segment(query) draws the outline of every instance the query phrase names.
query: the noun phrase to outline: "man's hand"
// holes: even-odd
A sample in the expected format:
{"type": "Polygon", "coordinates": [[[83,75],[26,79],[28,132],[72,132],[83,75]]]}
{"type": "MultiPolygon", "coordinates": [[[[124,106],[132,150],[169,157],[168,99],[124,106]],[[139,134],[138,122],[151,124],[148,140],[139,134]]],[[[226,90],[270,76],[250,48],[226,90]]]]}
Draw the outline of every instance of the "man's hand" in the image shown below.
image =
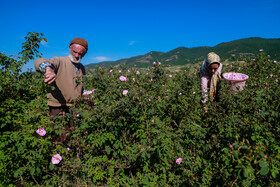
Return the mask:
{"type": "Polygon", "coordinates": [[[83,98],[87,100],[88,98],[88,96],[87,98],[88,94],[83,94],[83,98]]]}
{"type": "Polygon", "coordinates": [[[48,66],[47,68],[46,66],[46,73],[44,75],[45,77],[44,82],[48,84],[50,84],[55,81],[56,77],[56,74],[55,74],[53,69],[52,68],[48,66]]]}
{"type": "Polygon", "coordinates": [[[90,97],[87,97],[93,92],[91,91],[85,91],[83,94],[83,98],[89,101],[90,99],[91,101],[90,97]]]}

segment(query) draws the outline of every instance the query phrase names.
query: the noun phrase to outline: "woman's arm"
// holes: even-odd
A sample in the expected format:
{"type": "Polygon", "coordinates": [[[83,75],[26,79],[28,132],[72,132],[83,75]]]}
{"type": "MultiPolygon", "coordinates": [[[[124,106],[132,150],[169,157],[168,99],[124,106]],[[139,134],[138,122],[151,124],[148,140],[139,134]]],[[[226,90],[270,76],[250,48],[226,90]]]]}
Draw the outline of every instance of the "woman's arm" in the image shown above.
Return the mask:
{"type": "Polygon", "coordinates": [[[202,76],[200,78],[200,88],[202,92],[202,98],[204,98],[200,101],[203,103],[206,103],[208,99],[208,94],[207,94],[209,87],[208,89],[208,84],[210,80],[210,76],[206,75],[202,76]]]}
{"type": "Polygon", "coordinates": [[[222,64],[221,62],[217,71],[220,73],[218,74],[221,74],[222,68],[222,64]]]}

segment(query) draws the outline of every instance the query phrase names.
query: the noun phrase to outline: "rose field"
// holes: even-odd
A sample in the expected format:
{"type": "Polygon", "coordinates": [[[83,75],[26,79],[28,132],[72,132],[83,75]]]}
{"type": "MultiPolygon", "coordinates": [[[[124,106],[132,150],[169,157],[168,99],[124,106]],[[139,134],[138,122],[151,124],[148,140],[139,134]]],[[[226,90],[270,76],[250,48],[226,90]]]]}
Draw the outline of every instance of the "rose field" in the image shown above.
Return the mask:
{"type": "Polygon", "coordinates": [[[62,114],[50,121],[46,95],[48,86],[43,82],[44,76],[36,72],[21,73],[21,69],[24,64],[43,55],[39,51],[39,43],[45,39],[42,34],[28,33],[21,52],[15,57],[0,52],[1,72],[0,95],[1,93],[0,118],[1,129],[0,138],[0,186],[170,186],[280,186],[280,180],[280,85],[280,63],[261,50],[255,59],[241,59],[246,62],[241,64],[236,55],[223,66],[223,72],[235,72],[247,75],[246,85],[242,91],[232,91],[229,84],[223,79],[220,85],[219,102],[215,104],[201,104],[200,80],[198,74],[198,66],[185,67],[178,71],[170,71],[163,62],[152,62],[149,68],[128,67],[123,65],[112,67],[99,67],[88,70],[86,77],[81,77],[84,87],[89,93],[87,99],[79,98],[71,108],[74,114],[62,114]],[[61,135],[67,122],[76,126],[69,135],[69,140],[63,144],[54,140],[61,135]]]}

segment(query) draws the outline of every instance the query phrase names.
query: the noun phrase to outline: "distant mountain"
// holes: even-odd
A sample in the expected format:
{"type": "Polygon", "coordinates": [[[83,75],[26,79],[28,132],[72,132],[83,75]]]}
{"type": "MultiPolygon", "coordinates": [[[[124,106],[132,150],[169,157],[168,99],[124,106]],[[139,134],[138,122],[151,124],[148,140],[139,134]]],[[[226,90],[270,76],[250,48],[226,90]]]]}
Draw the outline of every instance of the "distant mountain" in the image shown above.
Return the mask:
{"type": "Polygon", "coordinates": [[[152,63],[157,60],[165,64],[170,65],[177,65],[194,64],[203,61],[205,57],[208,53],[213,51],[219,55],[223,61],[231,58],[233,54],[238,57],[254,57],[258,52],[259,54],[259,49],[263,49],[263,51],[273,59],[280,60],[280,38],[274,39],[267,39],[256,37],[248,38],[236,40],[219,44],[213,47],[195,47],[191,48],[179,47],[173,50],[169,51],[165,53],[161,52],[152,51],[146,54],[133,57],[126,59],[122,59],[115,61],[106,61],[98,63],[93,63],[85,66],[86,68],[91,69],[101,65],[108,66],[112,65],[115,66],[120,64],[124,64],[127,66],[134,66],[135,64],[139,67],[146,67],[151,66],[152,63]]]}

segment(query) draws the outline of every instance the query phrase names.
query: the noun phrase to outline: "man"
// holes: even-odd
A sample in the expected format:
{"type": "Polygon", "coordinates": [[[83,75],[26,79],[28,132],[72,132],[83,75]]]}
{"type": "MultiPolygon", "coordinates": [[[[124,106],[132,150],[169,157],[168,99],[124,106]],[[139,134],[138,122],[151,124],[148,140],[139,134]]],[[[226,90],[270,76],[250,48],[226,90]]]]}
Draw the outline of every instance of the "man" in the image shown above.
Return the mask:
{"type": "MultiPolygon", "coordinates": [[[[87,52],[88,48],[88,44],[86,40],[81,38],[75,38],[70,42],[69,49],[70,53],[69,56],[63,57],[54,57],[50,59],[38,58],[34,63],[36,71],[43,73],[45,77],[44,82],[48,84],[53,86],[49,87],[47,92],[48,104],[50,111],[50,116],[54,116],[62,112],[68,113],[72,113],[69,108],[78,97],[82,96],[83,89],[82,84],[82,78],[85,74],[85,70],[84,66],[80,62],[81,60],[87,52]]],[[[67,132],[70,127],[66,127],[67,132]]],[[[66,136],[61,139],[65,140],[66,136]]]]}
{"type": "Polygon", "coordinates": [[[82,91],[83,91],[81,79],[85,74],[85,70],[84,66],[80,62],[81,60],[87,52],[88,48],[88,44],[86,40],[81,38],[74,38],[70,43],[69,48],[70,54],[66,57],[55,57],[50,59],[38,58],[34,63],[36,71],[43,73],[45,77],[44,82],[50,84],[54,86],[54,89],[50,87],[47,94],[48,101],[48,105],[50,109],[50,115],[56,115],[60,112],[69,112],[69,106],[73,106],[72,105],[75,99],[82,95],[82,91]]]}

